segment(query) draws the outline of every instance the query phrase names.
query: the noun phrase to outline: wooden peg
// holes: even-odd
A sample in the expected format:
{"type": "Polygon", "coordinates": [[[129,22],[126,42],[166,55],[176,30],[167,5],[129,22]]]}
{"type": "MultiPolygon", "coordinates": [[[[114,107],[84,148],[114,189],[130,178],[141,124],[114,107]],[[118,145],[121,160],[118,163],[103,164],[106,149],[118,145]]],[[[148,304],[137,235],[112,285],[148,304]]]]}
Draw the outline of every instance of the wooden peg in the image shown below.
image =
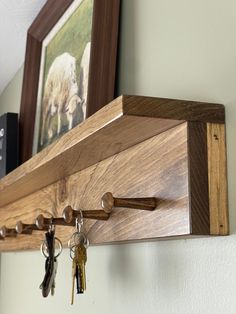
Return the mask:
{"type": "Polygon", "coordinates": [[[0,235],[2,238],[11,237],[16,237],[17,235],[17,233],[15,229],[11,229],[6,227],[7,226],[4,226],[0,228],[0,235]]]}
{"type": "Polygon", "coordinates": [[[43,229],[39,229],[36,224],[26,224],[21,222],[23,221],[18,221],[15,228],[17,233],[20,234],[32,234],[34,230],[35,231],[40,231],[45,230],[45,231],[49,228],[44,227],[43,229]]]}
{"type": "Polygon", "coordinates": [[[54,225],[69,226],[74,226],[74,222],[68,223],[61,217],[57,218],[53,217],[49,218],[44,217],[41,213],[36,219],[35,223],[38,229],[42,230],[46,227],[47,228],[49,228],[50,225],[54,225]]]}
{"type": "Polygon", "coordinates": [[[117,198],[113,197],[112,193],[108,192],[102,196],[101,203],[101,205],[105,212],[110,213],[111,213],[112,209],[116,207],[132,208],[135,209],[148,210],[152,211],[153,210],[157,207],[157,203],[158,199],[154,197],[144,198],[117,198]]]}
{"type": "MultiPolygon", "coordinates": [[[[84,210],[86,211],[82,211],[82,214],[83,218],[89,219],[102,220],[108,220],[110,215],[103,210],[84,210]]],[[[64,210],[63,213],[63,217],[66,223],[69,223],[74,222],[75,224],[75,219],[77,218],[81,218],[81,215],[79,210],[73,210],[71,206],[67,206],[64,210]]]]}

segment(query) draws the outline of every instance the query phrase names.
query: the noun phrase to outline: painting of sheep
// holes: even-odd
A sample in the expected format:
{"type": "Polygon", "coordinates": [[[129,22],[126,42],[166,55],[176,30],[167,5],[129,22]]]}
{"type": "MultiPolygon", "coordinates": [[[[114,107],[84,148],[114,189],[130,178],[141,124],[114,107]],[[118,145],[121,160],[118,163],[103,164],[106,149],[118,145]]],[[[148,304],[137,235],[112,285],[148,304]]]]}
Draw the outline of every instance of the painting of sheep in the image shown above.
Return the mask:
{"type": "Polygon", "coordinates": [[[45,53],[42,83],[42,89],[40,103],[40,112],[37,143],[37,151],[39,151],[51,143],[60,136],[80,123],[86,118],[88,84],[91,36],[93,0],[78,0],[79,5],[70,17],[51,40],[45,49],[45,53]]]}

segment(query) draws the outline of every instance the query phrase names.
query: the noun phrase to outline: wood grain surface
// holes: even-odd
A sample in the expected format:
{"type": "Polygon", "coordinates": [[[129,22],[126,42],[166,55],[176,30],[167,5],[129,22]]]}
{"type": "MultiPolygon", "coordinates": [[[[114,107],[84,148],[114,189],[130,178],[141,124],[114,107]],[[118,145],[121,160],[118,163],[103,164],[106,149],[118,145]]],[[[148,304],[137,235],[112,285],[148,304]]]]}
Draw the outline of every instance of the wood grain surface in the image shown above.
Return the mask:
{"type": "Polygon", "coordinates": [[[213,124],[209,123],[207,126],[208,155],[209,182],[209,195],[210,217],[211,224],[210,231],[211,235],[228,235],[229,233],[228,201],[227,186],[227,170],[226,153],[225,130],[225,125],[219,124],[213,124]]]}
{"type": "MultiPolygon", "coordinates": [[[[92,244],[117,243],[125,241],[139,241],[152,239],[193,235],[225,235],[229,234],[227,191],[224,109],[223,105],[206,104],[137,96],[121,96],[97,112],[92,116],[21,166],[0,181],[0,227],[14,228],[17,221],[34,225],[37,215],[61,217],[65,207],[69,205],[73,208],[90,211],[101,210],[101,200],[104,193],[111,192],[115,199],[127,203],[127,198],[157,198],[158,206],[154,211],[114,208],[108,221],[86,220],[85,228],[92,244]]],[[[9,238],[0,241],[0,251],[32,249],[39,248],[44,232],[36,230],[32,235],[20,235],[13,239],[9,238]]],[[[73,227],[57,226],[57,234],[65,246],[73,230],[73,227]]]]}
{"type": "MultiPolygon", "coordinates": [[[[187,133],[187,126],[185,122],[173,128],[155,136],[72,175],[7,205],[0,208],[0,218],[1,224],[13,228],[19,219],[24,223],[34,223],[35,218],[39,215],[60,217],[65,207],[69,205],[76,209],[92,210],[101,209],[100,205],[102,195],[109,191],[116,197],[134,198],[139,197],[155,197],[161,199],[156,210],[152,211],[118,208],[113,211],[108,221],[85,220],[85,228],[88,234],[91,244],[98,244],[129,241],[137,241],[171,236],[190,235],[190,229],[188,187],[187,133]]],[[[14,239],[8,238],[0,243],[0,251],[35,249],[39,249],[43,236],[43,231],[34,231],[32,235],[19,235],[14,239]]],[[[56,233],[65,246],[73,231],[72,227],[56,226],[56,233]]]]}
{"type": "Polygon", "coordinates": [[[198,122],[188,122],[188,156],[189,190],[190,213],[191,221],[191,233],[195,234],[206,235],[210,233],[209,201],[208,178],[208,170],[207,147],[207,134],[206,123],[198,122]]]}
{"type": "Polygon", "coordinates": [[[138,116],[123,115],[123,109],[122,96],[102,109],[66,134],[5,177],[0,182],[0,191],[1,195],[0,202],[1,206],[25,196],[65,177],[77,172],[126,149],[142,141],[183,122],[182,121],[138,116]]]}
{"type": "MultiPolygon", "coordinates": [[[[0,202],[1,206],[25,196],[68,176],[122,151],[149,138],[186,121],[193,121],[198,120],[211,122],[220,120],[222,122],[224,119],[224,109],[222,105],[210,104],[205,104],[194,102],[157,98],[138,96],[120,96],[82,123],[63,136],[58,140],[18,168],[0,181],[0,191],[1,195],[0,202]]],[[[30,133],[29,129],[26,134],[30,133]]]]}
{"type": "Polygon", "coordinates": [[[219,104],[208,103],[193,101],[163,98],[152,97],[134,96],[123,96],[123,108],[124,114],[132,115],[136,115],[149,116],[167,119],[172,119],[188,121],[207,122],[221,123],[225,123],[225,110],[223,105],[219,104]]]}

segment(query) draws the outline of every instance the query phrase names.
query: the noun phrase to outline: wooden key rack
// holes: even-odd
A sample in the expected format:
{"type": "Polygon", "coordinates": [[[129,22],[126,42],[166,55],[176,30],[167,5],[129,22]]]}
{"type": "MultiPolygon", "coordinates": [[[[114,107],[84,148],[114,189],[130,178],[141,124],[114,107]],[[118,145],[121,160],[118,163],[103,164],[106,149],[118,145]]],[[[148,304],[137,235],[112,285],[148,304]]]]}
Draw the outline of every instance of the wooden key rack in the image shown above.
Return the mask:
{"type": "Polygon", "coordinates": [[[53,220],[56,226],[56,234],[65,246],[74,229],[73,225],[80,208],[83,212],[85,230],[91,244],[98,244],[131,241],[135,241],[184,236],[225,235],[229,233],[228,219],[224,105],[188,101],[136,96],[121,96],[116,99],[15,170],[0,181],[0,251],[8,251],[38,249],[48,225],[53,220]]]}

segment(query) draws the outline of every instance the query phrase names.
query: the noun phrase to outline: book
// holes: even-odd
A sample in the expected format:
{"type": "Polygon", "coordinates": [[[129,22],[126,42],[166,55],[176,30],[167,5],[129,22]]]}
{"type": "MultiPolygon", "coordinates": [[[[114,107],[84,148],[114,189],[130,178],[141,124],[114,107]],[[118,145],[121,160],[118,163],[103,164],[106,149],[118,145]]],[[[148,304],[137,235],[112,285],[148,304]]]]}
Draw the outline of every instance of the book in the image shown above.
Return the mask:
{"type": "Polygon", "coordinates": [[[18,166],[19,157],[18,148],[18,114],[14,113],[6,113],[0,117],[0,178],[4,177],[7,174],[13,170],[18,166]]]}

